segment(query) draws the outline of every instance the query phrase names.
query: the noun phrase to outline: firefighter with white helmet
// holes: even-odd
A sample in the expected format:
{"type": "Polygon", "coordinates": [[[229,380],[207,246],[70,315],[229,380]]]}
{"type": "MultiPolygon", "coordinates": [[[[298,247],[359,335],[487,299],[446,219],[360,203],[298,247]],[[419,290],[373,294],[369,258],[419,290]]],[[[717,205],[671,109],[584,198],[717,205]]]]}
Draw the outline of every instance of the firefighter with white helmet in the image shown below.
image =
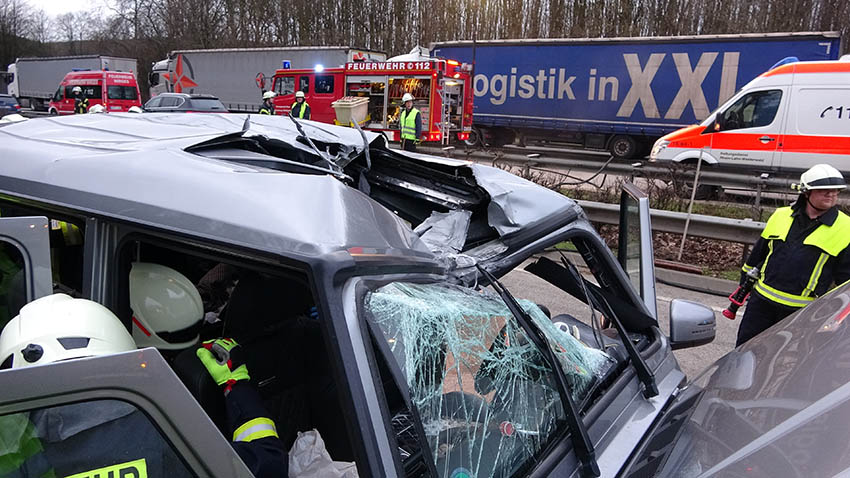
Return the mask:
{"type": "Polygon", "coordinates": [[[83,95],[83,89],[79,86],[75,86],[71,89],[75,99],[74,108],[74,114],[84,114],[88,112],[89,108],[89,101],[87,97],[83,95]]]}
{"type": "Polygon", "coordinates": [[[162,351],[182,350],[196,345],[199,341],[199,332],[204,314],[204,308],[201,296],[192,282],[181,273],[169,267],[153,263],[133,262],[129,276],[130,296],[130,304],[133,314],[132,336],[138,347],[154,347],[162,351]]]}
{"type": "Polygon", "coordinates": [[[264,92],[262,96],[263,102],[259,111],[259,114],[274,115],[275,111],[274,105],[272,100],[277,94],[273,91],[268,90],[264,92]]]}
{"type": "Polygon", "coordinates": [[[310,106],[306,101],[304,92],[299,90],[295,94],[295,102],[291,105],[290,115],[296,118],[301,119],[311,119],[311,110],[310,106]]]}
{"type": "Polygon", "coordinates": [[[399,125],[401,133],[401,141],[402,149],[415,152],[418,143],[421,136],[422,125],[421,124],[421,114],[413,105],[414,99],[413,95],[409,93],[405,93],[402,98],[403,107],[399,117],[399,125]]]}
{"type": "Polygon", "coordinates": [[[755,270],[760,271],[738,331],[736,346],[740,345],[827,292],[835,285],[850,280],[850,218],[837,208],[838,193],[847,187],[843,176],[835,167],[825,164],[818,164],[801,174],[800,184],[793,187],[801,192],[796,202],[790,206],[777,209],[771,216],[743,267],[742,284],[746,273],[755,270]]]}

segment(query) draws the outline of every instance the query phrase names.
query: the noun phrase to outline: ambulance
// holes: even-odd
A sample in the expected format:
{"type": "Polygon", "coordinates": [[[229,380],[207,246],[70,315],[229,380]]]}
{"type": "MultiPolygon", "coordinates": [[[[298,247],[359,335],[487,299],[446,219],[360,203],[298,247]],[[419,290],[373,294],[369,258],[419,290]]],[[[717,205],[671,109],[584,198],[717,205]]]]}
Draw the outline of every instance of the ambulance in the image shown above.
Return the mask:
{"type": "Polygon", "coordinates": [[[101,70],[76,70],[68,73],[64,77],[49,104],[48,110],[51,115],[65,115],[74,113],[75,97],[72,90],[76,86],[80,87],[84,96],[89,99],[89,107],[99,104],[103,105],[106,112],[126,112],[133,106],[141,107],[141,103],[138,85],[134,73],[128,72],[101,70]]]}
{"type": "Polygon", "coordinates": [[[819,163],[831,164],[846,174],[850,173],[850,74],[850,54],[836,61],[800,62],[792,58],[784,60],[749,83],[700,124],[684,128],[660,138],[652,147],[650,161],[668,161],[694,164],[700,159],[706,164],[749,169],[760,172],[801,171],[819,163]]]}

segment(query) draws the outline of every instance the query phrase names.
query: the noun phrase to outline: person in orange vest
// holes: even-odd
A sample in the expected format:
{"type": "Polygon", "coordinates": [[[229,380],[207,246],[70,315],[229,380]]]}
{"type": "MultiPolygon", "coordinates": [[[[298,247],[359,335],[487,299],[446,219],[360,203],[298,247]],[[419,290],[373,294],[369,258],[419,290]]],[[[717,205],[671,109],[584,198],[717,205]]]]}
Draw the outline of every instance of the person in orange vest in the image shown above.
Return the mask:
{"type": "Polygon", "coordinates": [[[292,104],[290,114],[292,116],[299,119],[311,119],[311,110],[309,104],[305,100],[305,95],[303,91],[297,91],[295,94],[295,103],[292,104]]]}

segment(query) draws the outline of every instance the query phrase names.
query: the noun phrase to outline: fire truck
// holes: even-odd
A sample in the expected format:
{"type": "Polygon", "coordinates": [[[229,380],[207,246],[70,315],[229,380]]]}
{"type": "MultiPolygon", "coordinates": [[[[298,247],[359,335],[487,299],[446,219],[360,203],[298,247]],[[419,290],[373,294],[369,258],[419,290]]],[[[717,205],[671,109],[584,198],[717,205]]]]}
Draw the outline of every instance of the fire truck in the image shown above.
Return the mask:
{"type": "Polygon", "coordinates": [[[339,125],[332,103],[345,97],[368,98],[368,108],[365,118],[360,124],[364,129],[383,132],[390,141],[400,141],[399,116],[402,106],[401,98],[406,92],[415,96],[414,107],[420,111],[422,120],[422,140],[448,144],[454,135],[460,141],[468,139],[473,122],[473,92],[470,65],[452,60],[429,58],[416,61],[352,61],[339,68],[328,68],[318,65],[313,69],[280,69],[275,72],[272,89],[278,94],[274,100],[276,114],[288,115],[294,100],[295,91],[303,91],[311,109],[311,120],[339,125]]]}

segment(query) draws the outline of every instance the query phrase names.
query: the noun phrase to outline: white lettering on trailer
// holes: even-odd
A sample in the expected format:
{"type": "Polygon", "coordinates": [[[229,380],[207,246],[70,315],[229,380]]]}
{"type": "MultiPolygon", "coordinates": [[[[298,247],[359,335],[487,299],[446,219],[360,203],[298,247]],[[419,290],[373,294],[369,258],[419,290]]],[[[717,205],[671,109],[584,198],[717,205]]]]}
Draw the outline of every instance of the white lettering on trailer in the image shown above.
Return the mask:
{"type": "Polygon", "coordinates": [[[563,95],[566,94],[569,100],[574,100],[575,98],[571,86],[572,82],[577,78],[575,76],[571,76],[565,80],[565,69],[561,68],[559,71],[558,99],[563,99],[563,95]]]}
{"type": "Polygon", "coordinates": [[[625,98],[616,115],[620,117],[630,117],[639,100],[646,118],[661,118],[651,88],[651,84],[666,54],[662,53],[655,53],[651,54],[645,68],[641,68],[640,62],[637,54],[629,53],[623,55],[632,84],[625,98]]]}
{"type": "Polygon", "coordinates": [[[740,52],[725,52],[723,58],[722,70],[718,101],[718,106],[721,105],[735,94],[736,90],[736,82],[738,71],[740,52]]]}
{"type": "Polygon", "coordinates": [[[681,82],[681,86],[665,115],[665,119],[679,119],[688,103],[693,107],[694,116],[698,119],[704,119],[710,112],[703,93],[702,84],[719,52],[703,52],[695,68],[691,70],[689,55],[685,53],[672,53],[673,59],[681,82]]]}

